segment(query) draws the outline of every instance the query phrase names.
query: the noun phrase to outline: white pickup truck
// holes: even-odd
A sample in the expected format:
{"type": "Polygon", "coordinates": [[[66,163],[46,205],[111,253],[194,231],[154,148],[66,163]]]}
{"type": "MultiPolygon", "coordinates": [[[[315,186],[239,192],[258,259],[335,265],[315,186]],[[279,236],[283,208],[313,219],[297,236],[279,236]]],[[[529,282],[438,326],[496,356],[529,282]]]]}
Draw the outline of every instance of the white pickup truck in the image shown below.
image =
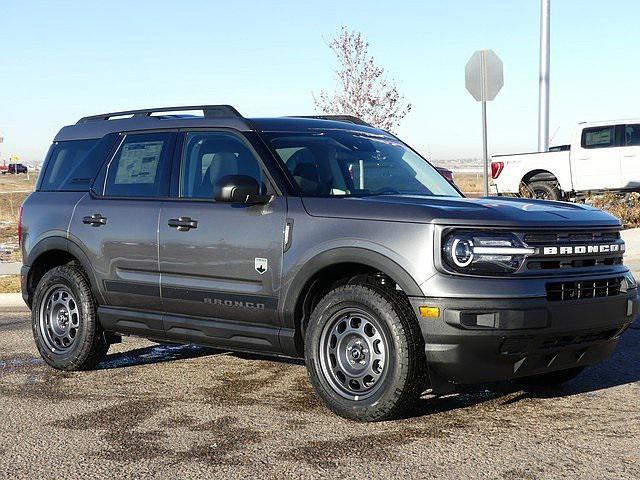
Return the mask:
{"type": "Polygon", "coordinates": [[[493,182],[493,192],[502,195],[524,194],[537,198],[557,200],[605,191],[621,191],[640,190],[640,120],[582,123],[578,125],[571,144],[551,148],[549,152],[528,153],[492,156],[491,171],[493,182]]]}

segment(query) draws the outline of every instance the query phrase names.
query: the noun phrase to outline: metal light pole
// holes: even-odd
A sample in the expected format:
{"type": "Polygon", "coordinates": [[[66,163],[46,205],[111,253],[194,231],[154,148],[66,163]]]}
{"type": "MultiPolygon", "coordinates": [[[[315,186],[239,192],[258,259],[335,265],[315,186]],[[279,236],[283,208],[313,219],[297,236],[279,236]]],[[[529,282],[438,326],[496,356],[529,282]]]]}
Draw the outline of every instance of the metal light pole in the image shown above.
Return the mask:
{"type": "Polygon", "coordinates": [[[541,0],[540,35],[540,67],[539,90],[538,140],[538,151],[548,151],[549,147],[549,92],[550,70],[550,0],[541,0]]]}

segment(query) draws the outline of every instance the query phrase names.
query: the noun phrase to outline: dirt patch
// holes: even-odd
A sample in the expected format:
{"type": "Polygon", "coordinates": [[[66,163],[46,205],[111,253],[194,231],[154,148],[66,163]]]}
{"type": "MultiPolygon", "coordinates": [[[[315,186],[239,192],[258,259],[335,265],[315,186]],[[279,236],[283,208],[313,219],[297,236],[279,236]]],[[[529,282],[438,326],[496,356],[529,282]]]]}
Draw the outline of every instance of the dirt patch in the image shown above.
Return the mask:
{"type": "Polygon", "coordinates": [[[65,381],[72,378],[74,374],[54,370],[44,364],[42,360],[30,356],[26,357],[14,356],[13,358],[4,361],[4,367],[0,368],[0,379],[5,380],[11,375],[12,380],[0,382],[0,395],[15,398],[25,398],[50,402],[60,402],[83,398],[82,396],[66,386],[65,381]],[[20,380],[15,374],[25,374],[20,380]]]}
{"type": "Polygon", "coordinates": [[[304,366],[297,361],[275,360],[251,360],[247,358],[242,358],[247,364],[242,368],[242,372],[227,373],[215,386],[202,388],[201,391],[210,403],[221,405],[233,405],[238,406],[263,405],[291,411],[307,412],[323,408],[322,404],[313,391],[309,383],[304,366]]]}
{"type": "Polygon", "coordinates": [[[166,432],[154,430],[140,430],[141,425],[167,406],[161,399],[144,399],[121,403],[98,410],[79,415],[75,415],[61,421],[52,422],[50,426],[70,430],[86,430],[103,432],[105,441],[109,443],[109,448],[94,452],[95,456],[109,460],[118,461],[132,461],[170,456],[173,452],[159,444],[168,436],[166,432]]]}

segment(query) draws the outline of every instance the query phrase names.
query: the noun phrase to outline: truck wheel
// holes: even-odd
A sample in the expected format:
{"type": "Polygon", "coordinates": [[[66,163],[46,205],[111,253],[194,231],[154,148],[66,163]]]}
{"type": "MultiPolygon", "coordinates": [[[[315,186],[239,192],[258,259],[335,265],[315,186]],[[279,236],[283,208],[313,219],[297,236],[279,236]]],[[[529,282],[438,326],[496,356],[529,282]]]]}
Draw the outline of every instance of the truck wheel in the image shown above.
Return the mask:
{"type": "Polygon", "coordinates": [[[543,200],[561,200],[561,193],[558,188],[557,183],[548,182],[544,181],[535,181],[537,182],[532,182],[526,186],[527,193],[529,194],[531,198],[543,200]]]}
{"type": "Polygon", "coordinates": [[[358,421],[379,421],[391,419],[399,415],[418,398],[424,385],[425,372],[424,345],[422,336],[414,314],[406,299],[396,292],[365,284],[347,284],[331,291],[323,297],[313,311],[305,335],[305,360],[311,382],[324,403],[335,413],[346,418],[358,421]]]}
{"type": "Polygon", "coordinates": [[[550,386],[548,387],[558,386],[571,380],[579,375],[584,369],[584,367],[576,367],[574,368],[552,372],[521,378],[517,381],[527,386],[541,387],[550,386]]]}
{"type": "Polygon", "coordinates": [[[34,296],[32,312],[32,328],[35,342],[40,354],[47,364],[56,369],[65,371],[88,370],[94,368],[105,356],[109,347],[98,321],[96,311],[96,303],[84,272],[76,266],[64,265],[55,268],[47,272],[38,283],[34,296]]]}

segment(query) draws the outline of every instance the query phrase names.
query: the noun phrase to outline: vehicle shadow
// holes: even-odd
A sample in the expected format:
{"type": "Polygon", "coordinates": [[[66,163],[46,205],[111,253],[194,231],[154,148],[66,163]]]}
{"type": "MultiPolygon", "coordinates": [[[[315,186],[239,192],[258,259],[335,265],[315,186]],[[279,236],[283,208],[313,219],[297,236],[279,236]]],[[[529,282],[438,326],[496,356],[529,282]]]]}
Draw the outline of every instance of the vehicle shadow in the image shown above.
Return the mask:
{"type": "Polygon", "coordinates": [[[616,349],[609,359],[601,364],[588,368],[576,378],[560,386],[552,387],[531,387],[523,388],[522,384],[514,381],[498,382],[462,388],[458,393],[441,396],[425,396],[407,413],[406,418],[421,416],[469,407],[490,401],[498,401],[504,397],[503,405],[514,404],[527,399],[563,397],[602,390],[631,383],[640,382],[640,350],[638,346],[640,342],[640,321],[636,321],[632,327],[622,335],[616,349]]]}
{"type": "Polygon", "coordinates": [[[102,362],[98,365],[97,369],[114,369],[180,360],[190,359],[208,356],[227,355],[233,356],[237,358],[249,360],[260,360],[304,366],[304,360],[288,357],[280,357],[263,354],[255,353],[234,352],[226,350],[209,347],[190,344],[160,344],[118,353],[108,354],[102,362]]]}
{"type": "Polygon", "coordinates": [[[229,353],[226,351],[202,346],[186,344],[159,344],[153,346],[131,350],[130,351],[108,354],[102,362],[97,366],[97,369],[112,369],[159,363],[171,361],[189,359],[207,356],[219,355],[229,353]]]}

